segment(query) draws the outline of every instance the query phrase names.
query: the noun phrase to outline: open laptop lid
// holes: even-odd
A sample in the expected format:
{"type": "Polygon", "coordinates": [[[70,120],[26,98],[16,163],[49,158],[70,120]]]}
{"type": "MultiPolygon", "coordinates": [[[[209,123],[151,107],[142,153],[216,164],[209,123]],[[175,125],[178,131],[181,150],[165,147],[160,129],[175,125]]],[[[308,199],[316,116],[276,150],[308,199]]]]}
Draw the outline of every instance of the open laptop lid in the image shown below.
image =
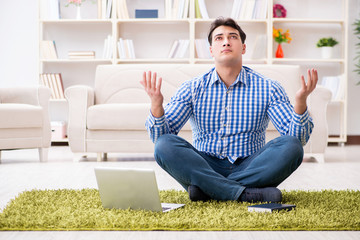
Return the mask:
{"type": "MultiPolygon", "coordinates": [[[[103,208],[132,209],[141,209],[155,211],[163,211],[161,204],[154,170],[150,169],[136,169],[114,168],[95,168],[95,173],[103,208]]],[[[183,204],[166,204],[167,209],[164,211],[168,211],[183,206],[183,204]]]]}

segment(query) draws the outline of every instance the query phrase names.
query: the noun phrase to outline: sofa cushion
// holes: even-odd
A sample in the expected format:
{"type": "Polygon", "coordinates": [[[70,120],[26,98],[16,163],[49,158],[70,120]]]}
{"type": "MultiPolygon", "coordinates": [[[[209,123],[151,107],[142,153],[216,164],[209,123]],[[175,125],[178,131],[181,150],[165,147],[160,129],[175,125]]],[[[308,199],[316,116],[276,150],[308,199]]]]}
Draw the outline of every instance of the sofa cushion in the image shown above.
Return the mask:
{"type": "Polygon", "coordinates": [[[119,130],[123,129],[130,130],[145,130],[145,121],[149,113],[150,104],[142,103],[136,104],[101,104],[92,106],[88,108],[87,123],[87,128],[93,130],[119,130]]]}
{"type": "Polygon", "coordinates": [[[43,110],[40,106],[36,106],[27,104],[14,104],[0,104],[0,128],[4,129],[5,128],[37,128],[42,127],[43,123],[43,110]]]}

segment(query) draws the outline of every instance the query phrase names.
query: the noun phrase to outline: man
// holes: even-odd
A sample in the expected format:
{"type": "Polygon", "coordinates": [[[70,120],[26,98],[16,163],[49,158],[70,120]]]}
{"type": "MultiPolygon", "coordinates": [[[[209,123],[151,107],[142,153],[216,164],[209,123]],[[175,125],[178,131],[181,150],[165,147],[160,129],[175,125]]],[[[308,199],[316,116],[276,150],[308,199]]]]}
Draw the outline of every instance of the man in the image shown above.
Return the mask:
{"type": "Polygon", "coordinates": [[[219,200],[234,200],[250,202],[264,201],[273,202],[280,202],[282,198],[281,191],[276,187],[295,171],[303,160],[303,148],[310,136],[313,126],[312,121],[307,110],[306,99],[316,86],[318,78],[316,69],[308,70],[308,78],[306,83],[303,75],[300,79],[302,88],[297,92],[294,108],[290,103],[284,89],[275,81],[265,77],[242,64],[242,56],[246,50],[245,40],[246,35],[233,19],[218,18],[212,23],[208,37],[211,53],[215,61],[215,68],[203,75],[183,83],[169,103],[163,109],[163,97],[161,93],[161,78],[157,79],[157,73],[144,72],[142,83],[151,100],[151,112],[146,122],[146,126],[152,140],[155,144],[155,158],[158,164],[173,177],[188,191],[190,199],[194,201],[219,200]],[[189,118],[193,129],[193,145],[176,135],[189,118]],[[265,145],[265,132],[270,120],[282,135],[275,139],[265,145]]]}

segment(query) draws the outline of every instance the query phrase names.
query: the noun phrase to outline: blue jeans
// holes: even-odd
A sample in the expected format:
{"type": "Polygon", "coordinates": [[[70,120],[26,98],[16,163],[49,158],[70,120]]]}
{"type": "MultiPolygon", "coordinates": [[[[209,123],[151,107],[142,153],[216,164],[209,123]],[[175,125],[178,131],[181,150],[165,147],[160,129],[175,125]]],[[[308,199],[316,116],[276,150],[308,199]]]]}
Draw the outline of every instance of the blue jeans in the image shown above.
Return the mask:
{"type": "Polygon", "coordinates": [[[206,194],[213,199],[218,200],[237,200],[246,187],[276,187],[295,171],[301,163],[303,158],[303,149],[301,143],[297,138],[290,136],[281,136],[269,142],[261,149],[252,155],[242,159],[238,158],[234,164],[230,163],[227,158],[220,159],[199,151],[195,149],[192,145],[182,138],[175,135],[166,134],[157,139],[155,146],[155,158],[158,164],[175,179],[187,190],[189,185],[196,185],[206,194]]]}

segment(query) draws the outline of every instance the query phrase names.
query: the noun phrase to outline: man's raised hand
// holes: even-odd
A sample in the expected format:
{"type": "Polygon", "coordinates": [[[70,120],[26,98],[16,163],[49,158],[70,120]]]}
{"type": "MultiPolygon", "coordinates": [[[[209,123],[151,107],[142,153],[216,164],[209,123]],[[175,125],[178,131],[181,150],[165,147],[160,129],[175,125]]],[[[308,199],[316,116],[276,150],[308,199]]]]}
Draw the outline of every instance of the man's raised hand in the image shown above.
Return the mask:
{"type": "Polygon", "coordinates": [[[304,76],[302,74],[301,79],[301,87],[296,94],[295,99],[296,100],[295,105],[295,112],[299,114],[303,114],[305,111],[307,106],[306,103],[307,97],[313,92],[316,87],[318,80],[318,74],[316,69],[309,69],[307,72],[307,76],[308,78],[306,83],[304,76]]]}
{"type": "Polygon", "coordinates": [[[161,92],[161,88],[162,80],[161,76],[157,81],[157,73],[155,72],[153,73],[150,71],[143,73],[143,77],[142,81],[140,81],[151,100],[151,113],[152,113],[154,117],[160,117],[164,114],[163,103],[163,96],[161,92]]]}

